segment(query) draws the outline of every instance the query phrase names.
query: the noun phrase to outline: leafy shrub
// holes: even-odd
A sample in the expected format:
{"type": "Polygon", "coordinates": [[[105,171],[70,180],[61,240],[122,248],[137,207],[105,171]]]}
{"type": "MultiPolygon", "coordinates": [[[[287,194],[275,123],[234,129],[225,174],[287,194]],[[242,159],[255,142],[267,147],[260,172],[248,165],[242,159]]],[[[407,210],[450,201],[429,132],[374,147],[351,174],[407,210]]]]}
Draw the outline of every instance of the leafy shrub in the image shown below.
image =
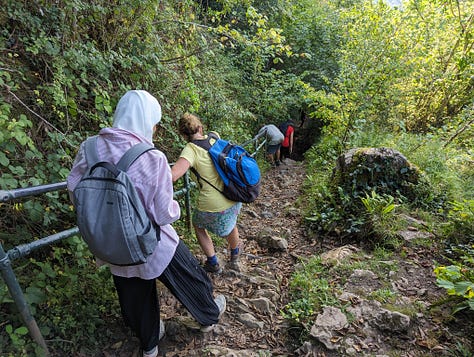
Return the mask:
{"type": "Polygon", "coordinates": [[[465,244],[470,242],[474,242],[474,199],[468,200],[466,199],[459,202],[455,201],[450,203],[450,208],[447,215],[447,218],[449,222],[446,226],[446,236],[448,241],[460,244],[465,244]]]}
{"type": "Polygon", "coordinates": [[[430,192],[424,192],[424,206],[441,209],[447,205],[449,200],[458,200],[464,197],[470,197],[474,188],[473,171],[468,164],[470,159],[467,153],[452,147],[445,147],[445,133],[441,132],[436,135],[431,134],[425,135],[403,132],[386,132],[369,127],[358,132],[355,136],[352,145],[356,147],[388,147],[396,149],[405,155],[411,162],[423,171],[423,179],[429,181],[430,192]]]}
{"type": "MultiPolygon", "coordinates": [[[[366,186],[356,184],[352,181],[358,181],[358,175],[368,175],[373,178],[377,174],[356,171],[365,169],[359,165],[354,173],[346,174],[354,179],[342,187],[344,183],[337,180],[326,164],[325,169],[309,173],[305,187],[311,200],[310,208],[307,213],[306,219],[310,228],[322,235],[337,236],[343,238],[348,237],[362,239],[366,241],[382,241],[394,237],[396,232],[400,225],[396,215],[392,212],[396,206],[409,201],[400,192],[403,188],[389,190],[390,185],[396,184],[394,179],[389,183],[384,181],[389,176],[383,176],[366,186]],[[393,196],[387,192],[392,192],[393,196]]],[[[413,199],[411,203],[417,201],[413,199]]],[[[377,170],[376,166],[373,170],[377,170]]]]}
{"type": "MultiPolygon", "coordinates": [[[[443,147],[443,138],[432,135],[428,137],[415,134],[384,132],[370,127],[353,135],[352,144],[356,147],[390,147],[407,154],[407,156],[422,172],[420,185],[409,186],[410,195],[409,199],[395,191],[387,192],[378,188],[373,190],[377,195],[390,194],[394,199],[394,203],[399,205],[401,210],[407,212],[416,211],[418,216],[426,211],[429,216],[439,219],[453,219],[457,225],[447,224],[447,237],[460,231],[462,236],[467,231],[472,231],[468,203],[463,203],[464,208],[448,203],[463,195],[468,200],[473,190],[472,170],[467,164],[469,161],[463,153],[448,147],[443,147]]],[[[308,211],[306,213],[306,220],[310,229],[323,235],[340,237],[359,236],[366,233],[365,228],[370,227],[369,217],[360,199],[371,193],[372,189],[355,192],[346,188],[335,186],[332,181],[332,173],[338,154],[339,143],[337,138],[325,136],[321,141],[307,152],[305,157],[308,163],[308,175],[304,189],[309,199],[308,211]]],[[[387,223],[394,228],[399,225],[397,215],[393,215],[387,223]]]]}
{"type": "Polygon", "coordinates": [[[386,245],[397,245],[397,233],[404,225],[395,212],[398,205],[394,203],[394,197],[389,195],[379,195],[373,190],[370,195],[366,192],[366,197],[361,197],[361,200],[366,210],[366,219],[364,223],[364,230],[367,237],[374,237],[375,241],[371,243],[386,245]]]}
{"type": "Polygon", "coordinates": [[[461,302],[457,304],[454,310],[454,313],[467,308],[474,311],[474,245],[465,249],[461,254],[459,261],[453,261],[454,265],[444,266],[439,266],[434,269],[434,272],[437,278],[436,282],[438,286],[446,289],[447,294],[458,298],[461,302]]]}
{"type": "MultiPolygon", "coordinates": [[[[116,319],[120,321],[120,312],[111,277],[110,272],[106,267],[97,269],[95,262],[83,240],[78,237],[70,237],[68,241],[52,248],[50,258],[43,261],[30,259],[15,269],[17,275],[23,288],[26,299],[30,306],[32,314],[36,317],[44,337],[52,339],[50,346],[52,351],[61,351],[61,354],[82,351],[88,355],[106,338],[106,334],[100,333],[103,329],[106,320],[116,319]],[[28,274],[23,273],[27,268],[28,274]]],[[[22,353],[36,348],[29,338],[19,345],[22,323],[13,306],[13,302],[2,280],[0,280],[0,303],[4,304],[2,310],[12,307],[12,311],[5,315],[6,321],[11,327],[8,333],[10,342],[2,344],[4,348],[3,352],[22,353]]],[[[0,335],[0,340],[6,340],[5,336],[0,335]]]]}

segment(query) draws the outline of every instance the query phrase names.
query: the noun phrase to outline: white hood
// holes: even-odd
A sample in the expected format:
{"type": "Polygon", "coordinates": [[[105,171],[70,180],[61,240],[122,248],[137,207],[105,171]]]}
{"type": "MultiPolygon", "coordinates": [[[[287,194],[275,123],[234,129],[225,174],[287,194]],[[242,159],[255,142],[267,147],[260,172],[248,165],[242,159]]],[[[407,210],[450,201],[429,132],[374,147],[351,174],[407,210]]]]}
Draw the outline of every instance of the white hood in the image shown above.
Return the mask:
{"type": "Polygon", "coordinates": [[[153,128],[161,119],[161,107],[157,99],[145,90],[130,90],[122,96],[117,105],[114,115],[113,127],[122,129],[137,134],[146,139],[151,143],[153,134],[153,128]]]}

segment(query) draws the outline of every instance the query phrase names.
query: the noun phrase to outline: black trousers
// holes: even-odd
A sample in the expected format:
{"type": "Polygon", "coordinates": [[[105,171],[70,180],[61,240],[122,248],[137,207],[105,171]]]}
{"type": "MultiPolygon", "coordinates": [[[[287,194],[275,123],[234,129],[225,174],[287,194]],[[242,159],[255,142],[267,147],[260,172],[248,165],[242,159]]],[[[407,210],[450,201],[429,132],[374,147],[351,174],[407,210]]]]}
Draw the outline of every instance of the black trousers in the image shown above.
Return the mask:
{"type": "MultiPolygon", "coordinates": [[[[207,274],[185,244],[181,240],[173,258],[163,273],[158,278],[185,307],[198,322],[204,326],[214,324],[218,322],[219,309],[214,301],[212,284],[207,274]]],[[[114,282],[118,295],[122,314],[125,324],[130,327],[140,340],[142,349],[146,351],[155,347],[159,341],[159,302],[155,279],[149,280],[138,278],[126,278],[113,275],[114,282]]]]}
{"type": "Polygon", "coordinates": [[[280,157],[282,161],[285,158],[290,158],[291,155],[290,154],[289,146],[287,147],[280,146],[280,157]]]}

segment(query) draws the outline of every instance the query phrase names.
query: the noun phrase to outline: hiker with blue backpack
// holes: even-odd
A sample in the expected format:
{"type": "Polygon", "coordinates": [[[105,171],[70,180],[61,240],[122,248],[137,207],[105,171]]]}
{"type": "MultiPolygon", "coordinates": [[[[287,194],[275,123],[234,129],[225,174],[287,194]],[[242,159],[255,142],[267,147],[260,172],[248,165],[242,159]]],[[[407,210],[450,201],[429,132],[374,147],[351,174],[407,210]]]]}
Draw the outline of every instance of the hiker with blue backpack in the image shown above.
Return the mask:
{"type": "Polygon", "coordinates": [[[267,158],[272,167],[279,166],[281,162],[280,161],[280,150],[281,144],[284,140],[284,136],[278,127],[272,124],[267,124],[262,127],[257,134],[254,139],[257,139],[264,136],[267,141],[266,144],[266,150],[267,158]]]}
{"type": "Polygon", "coordinates": [[[240,270],[239,260],[243,247],[237,226],[237,219],[243,204],[229,199],[223,194],[224,184],[207,150],[199,144],[206,144],[212,145],[219,136],[214,132],[205,135],[201,119],[194,114],[186,113],[179,120],[179,132],[187,142],[175,164],[172,168],[173,181],[176,181],[185,174],[188,169],[193,169],[199,183],[199,195],[197,201],[197,206],[193,213],[192,221],[199,244],[207,258],[204,264],[204,269],[211,273],[218,274],[222,272],[222,267],[217,256],[213,242],[209,234],[211,232],[226,239],[230,250],[228,267],[235,270],[240,270]]]}
{"type": "Polygon", "coordinates": [[[156,127],[161,119],[161,107],[155,97],[143,90],[130,90],[120,99],[116,108],[112,127],[102,129],[96,136],[82,144],[67,180],[68,189],[71,193],[78,216],[78,224],[81,234],[88,237],[87,243],[96,250],[97,265],[108,265],[112,274],[124,322],[139,339],[143,356],[154,357],[158,355],[158,341],[164,334],[164,325],[160,317],[160,307],[155,279],[159,279],[186,308],[201,326],[201,331],[208,332],[218,322],[226,307],[225,297],[221,294],[214,299],[212,284],[207,274],[174,229],[171,224],[180,218],[180,208],[174,197],[171,169],[165,154],[154,147],[152,140],[156,127]],[[143,207],[153,226],[147,225],[144,234],[122,234],[118,228],[132,232],[136,228],[134,207],[130,206],[124,210],[114,206],[127,205],[126,199],[117,199],[117,195],[126,198],[127,191],[120,191],[120,184],[115,191],[107,189],[120,180],[132,183],[127,189],[131,198],[136,194],[139,198],[135,204],[143,207]],[[142,240],[150,231],[155,235],[151,250],[145,250],[138,261],[129,261],[129,255],[125,261],[123,252],[110,253],[106,251],[113,248],[115,238],[117,245],[123,243],[120,239],[130,239],[124,247],[134,239],[142,240]],[[120,164],[125,157],[129,161],[123,169],[120,164]],[[98,258],[97,255],[113,260],[114,263],[98,258]],[[104,245],[100,243],[111,239],[112,243],[104,245]],[[107,180],[107,185],[100,186],[107,180]]]}

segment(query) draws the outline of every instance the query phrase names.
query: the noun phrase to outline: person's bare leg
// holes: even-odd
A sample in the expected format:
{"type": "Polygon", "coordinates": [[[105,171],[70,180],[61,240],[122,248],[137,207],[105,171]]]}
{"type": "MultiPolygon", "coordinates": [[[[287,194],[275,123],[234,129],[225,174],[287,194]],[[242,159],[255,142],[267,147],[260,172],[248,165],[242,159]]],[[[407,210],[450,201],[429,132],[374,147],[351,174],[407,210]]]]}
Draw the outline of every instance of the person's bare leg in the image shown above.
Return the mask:
{"type": "Polygon", "coordinates": [[[238,229],[236,225],[231,232],[226,238],[226,239],[231,250],[236,248],[239,246],[239,242],[240,242],[238,229]]]}
{"type": "Polygon", "coordinates": [[[274,155],[272,154],[267,154],[267,159],[272,166],[274,162],[274,155]]]}
{"type": "Polygon", "coordinates": [[[211,257],[215,255],[215,250],[214,245],[211,238],[208,233],[204,228],[200,228],[196,226],[194,226],[194,227],[199,244],[207,257],[211,257]]]}

